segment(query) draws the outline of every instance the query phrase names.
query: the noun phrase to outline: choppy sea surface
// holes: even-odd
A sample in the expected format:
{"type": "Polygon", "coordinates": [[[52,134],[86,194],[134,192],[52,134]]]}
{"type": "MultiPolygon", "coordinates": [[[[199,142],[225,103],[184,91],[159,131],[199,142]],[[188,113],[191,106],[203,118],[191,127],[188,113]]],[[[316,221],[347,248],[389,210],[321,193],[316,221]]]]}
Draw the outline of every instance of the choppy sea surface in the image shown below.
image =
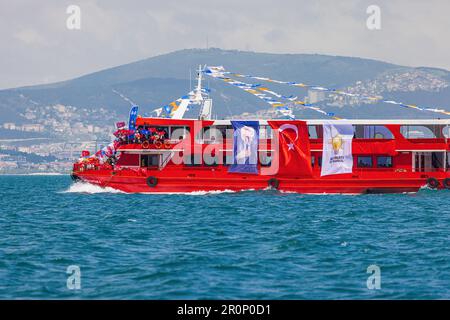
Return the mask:
{"type": "Polygon", "coordinates": [[[181,195],[126,194],[85,184],[73,184],[69,176],[0,176],[0,299],[339,299],[450,299],[450,192],[423,190],[416,194],[347,196],[341,195],[304,195],[279,193],[275,191],[181,195]],[[74,289],[74,268],[80,269],[80,289],[74,289]],[[378,265],[380,278],[373,279],[379,273],[366,273],[370,265],[378,265]],[[368,289],[367,281],[370,276],[369,284],[380,283],[381,289],[368,289]]]}

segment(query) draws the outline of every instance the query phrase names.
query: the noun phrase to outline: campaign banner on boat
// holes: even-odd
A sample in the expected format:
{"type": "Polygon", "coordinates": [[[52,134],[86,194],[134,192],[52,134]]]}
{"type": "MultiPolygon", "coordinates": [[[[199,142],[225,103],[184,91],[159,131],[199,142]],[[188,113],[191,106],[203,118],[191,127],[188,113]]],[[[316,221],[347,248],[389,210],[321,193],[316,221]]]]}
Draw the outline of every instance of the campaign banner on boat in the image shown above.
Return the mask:
{"type": "Polygon", "coordinates": [[[353,166],[352,145],[352,141],[354,133],[354,129],[352,125],[343,123],[344,124],[332,123],[323,123],[323,150],[322,159],[321,176],[332,175],[337,174],[352,173],[353,166]]]}
{"type": "Polygon", "coordinates": [[[129,120],[129,130],[135,130],[136,126],[136,121],[138,113],[138,106],[134,106],[130,109],[129,120]]]}
{"type": "Polygon", "coordinates": [[[233,164],[229,166],[228,172],[239,173],[249,173],[258,174],[258,170],[257,166],[258,158],[259,132],[259,121],[231,121],[234,130],[233,149],[234,160],[233,164]]]}

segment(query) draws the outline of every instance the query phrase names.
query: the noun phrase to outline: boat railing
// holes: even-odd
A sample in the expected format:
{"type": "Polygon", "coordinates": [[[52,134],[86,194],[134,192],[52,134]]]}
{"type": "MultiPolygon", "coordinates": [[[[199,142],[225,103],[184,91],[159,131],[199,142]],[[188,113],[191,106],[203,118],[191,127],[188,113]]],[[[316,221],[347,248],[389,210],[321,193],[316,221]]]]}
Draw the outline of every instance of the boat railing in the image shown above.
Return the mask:
{"type": "Polygon", "coordinates": [[[77,172],[90,171],[97,171],[103,169],[111,169],[113,166],[107,163],[93,163],[79,162],[73,164],[73,171],[77,172]]]}

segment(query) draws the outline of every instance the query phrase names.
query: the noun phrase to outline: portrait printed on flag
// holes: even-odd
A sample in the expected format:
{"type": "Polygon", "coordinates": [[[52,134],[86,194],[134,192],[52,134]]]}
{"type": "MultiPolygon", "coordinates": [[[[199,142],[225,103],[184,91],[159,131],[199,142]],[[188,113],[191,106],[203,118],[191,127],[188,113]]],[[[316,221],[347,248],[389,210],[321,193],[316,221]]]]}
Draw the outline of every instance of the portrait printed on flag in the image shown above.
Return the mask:
{"type": "Polygon", "coordinates": [[[231,121],[234,130],[233,145],[234,163],[229,168],[228,172],[243,173],[258,173],[257,163],[258,163],[259,128],[259,123],[256,121],[231,121]]]}

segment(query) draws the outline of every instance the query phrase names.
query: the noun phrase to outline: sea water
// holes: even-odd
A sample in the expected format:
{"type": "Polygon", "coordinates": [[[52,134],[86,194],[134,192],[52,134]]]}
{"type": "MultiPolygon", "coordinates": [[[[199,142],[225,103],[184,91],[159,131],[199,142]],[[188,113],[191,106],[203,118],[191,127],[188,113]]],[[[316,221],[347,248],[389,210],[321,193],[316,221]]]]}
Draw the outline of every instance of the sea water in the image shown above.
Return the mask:
{"type": "Polygon", "coordinates": [[[391,299],[450,298],[450,191],[422,190],[416,194],[376,195],[304,195],[279,193],[275,191],[219,192],[169,195],[129,194],[71,181],[69,176],[0,176],[0,299],[80,299],[391,299]]]}

